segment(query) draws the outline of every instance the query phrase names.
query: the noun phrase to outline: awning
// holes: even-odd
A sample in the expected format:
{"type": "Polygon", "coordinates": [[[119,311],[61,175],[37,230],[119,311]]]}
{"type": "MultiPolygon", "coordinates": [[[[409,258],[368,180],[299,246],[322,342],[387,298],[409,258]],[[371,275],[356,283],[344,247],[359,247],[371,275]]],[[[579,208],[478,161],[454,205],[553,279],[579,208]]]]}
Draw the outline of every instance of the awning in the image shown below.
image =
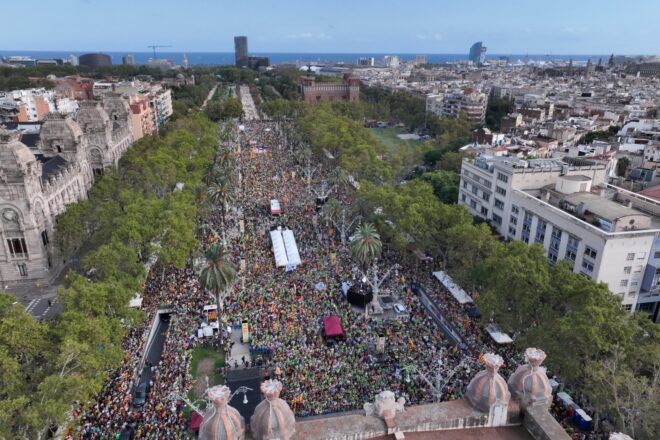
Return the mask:
{"type": "Polygon", "coordinates": [[[451,277],[442,271],[433,272],[433,274],[436,278],[452,295],[460,304],[467,304],[473,302],[472,298],[459,286],[455,284],[451,277]]]}
{"type": "Polygon", "coordinates": [[[190,429],[195,431],[199,429],[203,420],[203,416],[197,412],[195,411],[191,413],[190,418],[190,423],[189,427],[190,429]]]}
{"type": "Polygon", "coordinates": [[[277,267],[294,267],[301,264],[301,260],[293,231],[288,229],[282,230],[278,228],[270,232],[276,264],[277,267]]]}
{"type": "Polygon", "coordinates": [[[283,267],[288,264],[288,260],[281,231],[279,230],[275,230],[270,232],[272,243],[274,255],[277,267],[283,267]]]}
{"type": "Polygon", "coordinates": [[[284,244],[286,251],[289,265],[300,265],[301,261],[295,238],[292,230],[283,230],[282,235],[284,240],[284,244]]]}
{"type": "Polygon", "coordinates": [[[502,332],[497,325],[493,324],[489,324],[486,328],[487,331],[493,340],[498,344],[508,344],[513,342],[512,338],[507,334],[502,332]]]}
{"type": "Polygon", "coordinates": [[[340,318],[334,314],[330,316],[323,317],[324,333],[326,337],[344,337],[344,332],[341,326],[340,318]]]}

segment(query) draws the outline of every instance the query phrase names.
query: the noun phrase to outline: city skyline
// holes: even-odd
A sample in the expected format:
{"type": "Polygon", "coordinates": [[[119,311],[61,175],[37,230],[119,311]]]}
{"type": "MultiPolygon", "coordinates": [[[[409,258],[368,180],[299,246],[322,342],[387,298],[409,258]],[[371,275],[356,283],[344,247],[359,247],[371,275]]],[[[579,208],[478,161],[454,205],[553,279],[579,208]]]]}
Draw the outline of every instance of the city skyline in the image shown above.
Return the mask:
{"type": "MultiPolygon", "coordinates": [[[[654,17],[660,16],[660,5],[650,0],[633,0],[624,11],[611,12],[619,5],[613,1],[586,1],[578,3],[561,0],[544,6],[516,0],[502,5],[479,0],[458,4],[443,1],[433,4],[418,0],[407,2],[405,6],[388,0],[379,2],[369,0],[358,4],[340,0],[319,12],[318,5],[293,0],[272,10],[265,0],[224,4],[200,0],[194,1],[197,7],[182,9],[171,0],[139,2],[116,1],[112,5],[94,0],[75,0],[55,7],[43,0],[37,0],[30,16],[34,26],[30,34],[20,33],[21,21],[6,21],[2,50],[146,51],[149,44],[168,44],[177,52],[232,52],[234,35],[248,35],[253,53],[313,52],[318,53],[464,53],[475,41],[483,41],[492,54],[534,53],[539,54],[581,54],[604,53],[655,55],[659,50],[653,39],[654,17]],[[75,27],[69,27],[66,34],[57,31],[57,27],[73,15],[77,18],[75,27]],[[150,17],[150,25],[148,39],[144,34],[145,17],[150,17]],[[131,14],[126,14],[126,6],[130,6],[131,14]],[[200,7],[207,11],[200,15],[200,7]]],[[[24,12],[20,4],[2,5],[7,17],[18,16],[24,12]]]]}

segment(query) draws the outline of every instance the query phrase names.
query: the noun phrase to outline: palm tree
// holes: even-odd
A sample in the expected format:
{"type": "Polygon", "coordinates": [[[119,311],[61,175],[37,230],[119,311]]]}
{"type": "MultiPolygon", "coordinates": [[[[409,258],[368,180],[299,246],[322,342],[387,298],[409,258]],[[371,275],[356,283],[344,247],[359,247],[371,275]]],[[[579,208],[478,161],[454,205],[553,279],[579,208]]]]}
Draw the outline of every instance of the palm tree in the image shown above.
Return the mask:
{"type": "Polygon", "coordinates": [[[346,170],[341,167],[335,167],[328,177],[328,181],[332,188],[337,188],[339,189],[347,187],[350,183],[349,175],[346,170]]]}
{"type": "Polygon", "coordinates": [[[374,261],[380,256],[382,249],[382,244],[380,236],[372,223],[362,223],[351,238],[350,249],[351,255],[354,260],[365,268],[369,266],[370,263],[374,261]]]}
{"type": "Polygon", "coordinates": [[[378,300],[381,285],[389,275],[393,269],[398,268],[398,264],[392,265],[383,276],[379,276],[380,271],[377,261],[382,251],[382,243],[379,235],[373,224],[369,223],[365,223],[360,225],[356,231],[350,239],[350,249],[352,258],[358,263],[358,270],[361,273],[363,282],[367,283],[372,289],[373,298],[370,305],[375,313],[382,313],[382,308],[378,300]]]}
{"type": "Polygon", "coordinates": [[[199,282],[201,287],[214,295],[217,302],[218,312],[217,322],[219,331],[218,335],[219,339],[222,331],[220,325],[220,315],[224,310],[224,301],[229,295],[230,289],[237,276],[237,270],[235,266],[229,259],[229,254],[222,245],[217,243],[211,245],[205,253],[206,263],[199,276],[199,282]]]}

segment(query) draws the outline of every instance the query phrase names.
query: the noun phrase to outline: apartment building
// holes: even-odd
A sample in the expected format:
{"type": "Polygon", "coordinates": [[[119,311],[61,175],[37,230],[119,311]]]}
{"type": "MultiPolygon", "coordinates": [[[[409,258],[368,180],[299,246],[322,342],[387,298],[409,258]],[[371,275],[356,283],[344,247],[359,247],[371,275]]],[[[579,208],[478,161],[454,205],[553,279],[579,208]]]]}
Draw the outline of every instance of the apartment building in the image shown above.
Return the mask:
{"type": "Polygon", "coordinates": [[[428,95],[426,99],[426,110],[441,117],[456,116],[461,112],[466,113],[470,121],[475,124],[484,124],[488,100],[487,95],[471,88],[450,90],[444,93],[428,95]]]}
{"type": "Polygon", "coordinates": [[[575,272],[607,284],[612,292],[620,297],[623,307],[630,311],[644,310],[658,320],[660,292],[660,202],[607,184],[607,165],[601,162],[579,158],[522,160],[505,157],[480,156],[473,160],[464,160],[462,164],[459,200],[473,215],[486,219],[508,240],[521,240],[531,245],[537,243],[546,249],[549,261],[553,264],[560,260],[567,260],[575,272]]]}

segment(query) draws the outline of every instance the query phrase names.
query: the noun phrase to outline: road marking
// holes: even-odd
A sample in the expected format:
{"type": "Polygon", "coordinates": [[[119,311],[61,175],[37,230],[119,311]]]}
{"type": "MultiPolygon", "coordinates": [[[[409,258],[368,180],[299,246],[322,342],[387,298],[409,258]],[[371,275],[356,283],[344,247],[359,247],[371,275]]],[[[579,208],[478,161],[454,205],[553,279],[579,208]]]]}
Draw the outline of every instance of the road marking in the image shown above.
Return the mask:
{"type": "Polygon", "coordinates": [[[41,301],[41,298],[37,298],[30,301],[30,302],[26,308],[26,311],[29,312],[41,301]]]}

